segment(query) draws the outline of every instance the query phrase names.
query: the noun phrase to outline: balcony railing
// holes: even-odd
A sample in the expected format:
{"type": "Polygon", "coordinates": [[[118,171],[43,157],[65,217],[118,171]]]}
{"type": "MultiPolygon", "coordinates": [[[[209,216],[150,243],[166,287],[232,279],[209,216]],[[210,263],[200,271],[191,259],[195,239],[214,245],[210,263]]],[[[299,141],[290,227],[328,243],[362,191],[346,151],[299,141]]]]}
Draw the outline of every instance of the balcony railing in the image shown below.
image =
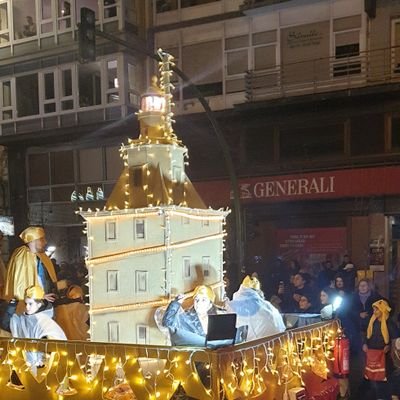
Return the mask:
{"type": "Polygon", "coordinates": [[[276,67],[262,70],[252,70],[247,72],[245,77],[246,83],[246,97],[249,102],[285,97],[321,93],[387,84],[400,82],[400,47],[395,47],[386,48],[362,52],[358,56],[321,58],[312,60],[301,61],[294,63],[277,65],[276,67]]]}
{"type": "Polygon", "coordinates": [[[332,367],[332,351],[339,326],[336,320],[315,324],[234,346],[213,350],[199,348],[158,346],[112,343],[20,339],[0,338],[0,379],[5,398],[17,400],[34,399],[49,400],[61,396],[75,395],[73,399],[131,399],[144,400],[171,399],[179,384],[190,398],[208,400],[242,398],[271,400],[275,398],[281,398],[286,390],[304,383],[307,376],[314,373],[325,376],[332,367]],[[27,362],[29,352],[43,352],[44,366],[36,368],[27,362]],[[16,374],[21,382],[17,386],[16,374]]]}

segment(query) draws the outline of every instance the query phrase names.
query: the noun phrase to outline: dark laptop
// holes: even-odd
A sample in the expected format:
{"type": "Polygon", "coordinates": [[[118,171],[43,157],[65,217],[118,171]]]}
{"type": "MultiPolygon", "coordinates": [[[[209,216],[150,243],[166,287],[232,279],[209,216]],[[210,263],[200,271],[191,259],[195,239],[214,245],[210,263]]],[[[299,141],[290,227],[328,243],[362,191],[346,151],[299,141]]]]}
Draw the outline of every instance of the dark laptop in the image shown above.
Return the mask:
{"type": "Polygon", "coordinates": [[[226,314],[216,314],[208,316],[208,329],[206,339],[206,347],[217,347],[229,345],[242,342],[247,339],[247,325],[236,328],[237,315],[233,313],[226,314]]]}

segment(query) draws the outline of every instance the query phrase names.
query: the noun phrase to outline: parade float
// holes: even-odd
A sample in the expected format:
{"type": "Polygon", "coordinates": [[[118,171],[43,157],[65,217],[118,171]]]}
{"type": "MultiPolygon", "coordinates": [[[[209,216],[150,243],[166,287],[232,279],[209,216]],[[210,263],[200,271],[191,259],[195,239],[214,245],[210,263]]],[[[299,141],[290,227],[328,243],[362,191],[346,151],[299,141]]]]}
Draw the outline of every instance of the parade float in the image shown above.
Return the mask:
{"type": "Polygon", "coordinates": [[[211,286],[220,301],[224,295],[223,276],[224,224],[229,211],[208,209],[185,173],[187,150],[172,129],[171,56],[159,50],[160,62],[160,86],[154,81],[149,91],[143,95],[139,113],[140,135],[120,148],[125,167],[103,210],[81,210],[80,214],[85,220],[88,243],[87,264],[89,275],[90,342],[17,339],[0,338],[0,380],[6,397],[17,400],[40,399],[62,399],[69,396],[73,399],[166,400],[176,396],[178,388],[183,398],[202,399],[264,399],[300,398],[306,380],[312,375],[325,399],[333,392],[330,375],[334,344],[339,328],[337,321],[325,322],[217,350],[168,346],[168,336],[157,327],[155,314],[179,293],[190,294],[199,283],[211,286]],[[27,360],[27,353],[39,351],[46,355],[45,365],[33,371],[27,360]],[[20,384],[15,385],[15,374],[20,384]],[[209,372],[204,380],[204,370],[209,372]]]}

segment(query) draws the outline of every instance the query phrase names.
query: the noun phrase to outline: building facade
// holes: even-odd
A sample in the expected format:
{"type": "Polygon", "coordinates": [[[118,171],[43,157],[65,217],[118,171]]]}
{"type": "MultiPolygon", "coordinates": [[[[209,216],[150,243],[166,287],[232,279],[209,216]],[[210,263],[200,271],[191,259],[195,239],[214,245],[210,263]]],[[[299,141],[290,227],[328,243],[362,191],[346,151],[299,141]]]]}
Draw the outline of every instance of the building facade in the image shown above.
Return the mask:
{"type": "MultiPolygon", "coordinates": [[[[6,150],[9,169],[9,206],[5,214],[14,216],[15,230],[17,234],[29,224],[45,225],[49,243],[58,246],[54,255],[57,261],[74,261],[84,256],[81,220],[74,212],[78,207],[77,203],[71,203],[71,193],[83,193],[84,202],[89,187],[96,193],[98,187],[107,196],[118,177],[122,165],[117,149],[122,140],[128,136],[136,121],[134,113],[138,108],[138,95],[146,81],[146,70],[145,59],[135,52],[135,47],[146,44],[147,11],[143,2],[132,0],[15,0],[0,1],[0,99],[1,114],[0,119],[1,143],[6,150]],[[95,62],[84,64],[78,62],[78,26],[82,6],[95,10],[97,29],[131,43],[131,48],[119,46],[115,42],[97,37],[96,46],[97,57],[95,62]]],[[[103,206],[104,202],[100,197],[98,202],[92,200],[92,206],[103,206]]],[[[20,243],[16,240],[11,239],[13,248],[20,243]]]]}
{"type": "MultiPolygon", "coordinates": [[[[154,33],[156,45],[170,51],[177,57],[179,66],[202,90],[216,114],[230,146],[239,179],[246,233],[246,267],[249,272],[269,267],[273,258],[295,259],[313,268],[329,258],[337,265],[344,254],[349,254],[362,274],[374,273],[374,279],[382,293],[396,297],[398,289],[397,271],[399,250],[398,217],[400,210],[400,188],[396,177],[399,171],[399,79],[398,56],[400,7],[395,1],[336,0],[192,1],[155,1],[154,33]]],[[[189,148],[196,147],[196,154],[191,158],[192,176],[196,177],[199,192],[213,205],[229,202],[229,188],[223,163],[212,163],[218,156],[212,133],[201,135],[199,126],[208,129],[200,105],[191,92],[183,84],[179,86],[178,125],[193,127],[192,133],[182,136],[189,148]]]]}

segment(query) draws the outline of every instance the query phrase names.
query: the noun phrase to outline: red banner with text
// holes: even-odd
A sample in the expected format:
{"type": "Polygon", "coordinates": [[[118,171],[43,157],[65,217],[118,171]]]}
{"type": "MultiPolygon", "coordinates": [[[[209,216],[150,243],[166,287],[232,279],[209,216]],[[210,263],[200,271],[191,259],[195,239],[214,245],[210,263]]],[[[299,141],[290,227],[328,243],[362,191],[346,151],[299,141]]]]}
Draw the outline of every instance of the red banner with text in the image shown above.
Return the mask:
{"type": "MultiPolygon", "coordinates": [[[[350,197],[392,195],[400,194],[400,167],[381,167],[377,168],[366,168],[302,174],[247,178],[239,180],[239,187],[240,199],[242,203],[252,203],[286,201],[314,199],[328,199],[350,197]]],[[[219,181],[197,182],[193,183],[208,207],[230,206],[231,190],[229,180],[217,180],[219,181]]]]}

